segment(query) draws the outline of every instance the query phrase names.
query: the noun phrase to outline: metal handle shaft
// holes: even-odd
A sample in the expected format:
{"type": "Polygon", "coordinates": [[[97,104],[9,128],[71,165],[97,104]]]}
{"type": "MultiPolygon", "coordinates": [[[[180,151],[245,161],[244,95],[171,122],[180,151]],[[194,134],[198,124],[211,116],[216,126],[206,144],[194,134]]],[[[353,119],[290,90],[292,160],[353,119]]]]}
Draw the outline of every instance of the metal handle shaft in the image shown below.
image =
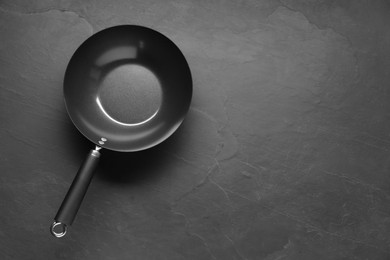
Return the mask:
{"type": "Polygon", "coordinates": [[[57,237],[63,237],[66,232],[66,227],[71,225],[73,222],[81,205],[83,199],[93,176],[94,171],[98,163],[100,155],[100,147],[98,147],[94,150],[91,150],[81,167],[79,169],[59,209],[54,219],[55,221],[51,226],[50,230],[53,235],[57,237]],[[63,231],[59,233],[54,231],[55,227],[59,226],[59,225],[63,227],[63,231]]]}

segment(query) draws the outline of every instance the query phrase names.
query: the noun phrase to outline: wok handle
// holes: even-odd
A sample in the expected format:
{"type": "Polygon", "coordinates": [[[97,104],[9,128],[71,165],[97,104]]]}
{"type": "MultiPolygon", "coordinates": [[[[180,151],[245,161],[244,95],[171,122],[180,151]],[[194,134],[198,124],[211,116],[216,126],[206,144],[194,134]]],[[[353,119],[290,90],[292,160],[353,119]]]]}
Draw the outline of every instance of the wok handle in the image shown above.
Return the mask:
{"type": "Polygon", "coordinates": [[[93,176],[94,171],[98,163],[100,155],[100,147],[96,147],[95,149],[90,151],[84,162],[79,169],[64,199],[54,219],[55,220],[50,228],[51,233],[56,237],[62,237],[66,234],[67,226],[70,226],[73,222],[79,209],[87,190],[93,176]],[[56,229],[59,227],[61,229],[59,233],[56,229]]]}

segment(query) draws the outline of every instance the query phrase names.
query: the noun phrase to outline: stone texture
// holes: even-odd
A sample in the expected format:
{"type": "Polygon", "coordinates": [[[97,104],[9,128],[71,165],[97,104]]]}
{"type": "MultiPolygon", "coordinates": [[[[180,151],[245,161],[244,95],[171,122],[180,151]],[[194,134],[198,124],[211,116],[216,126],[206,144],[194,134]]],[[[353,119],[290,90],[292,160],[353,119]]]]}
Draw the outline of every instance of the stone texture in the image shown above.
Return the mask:
{"type": "Polygon", "coordinates": [[[313,259],[390,259],[390,232],[390,159],[390,95],[389,88],[390,5],[385,1],[344,0],[180,1],[13,1],[0,1],[0,138],[0,211],[0,259],[313,259]],[[78,46],[94,32],[116,24],[138,24],[154,28],[172,39],[184,53],[192,71],[194,83],[193,102],[187,118],[177,133],[161,145],[147,151],[129,154],[105,151],[97,173],[68,236],[60,240],[51,237],[48,228],[82,159],[92,145],[77,132],[66,115],[62,94],[62,80],[67,63],[78,46]]]}

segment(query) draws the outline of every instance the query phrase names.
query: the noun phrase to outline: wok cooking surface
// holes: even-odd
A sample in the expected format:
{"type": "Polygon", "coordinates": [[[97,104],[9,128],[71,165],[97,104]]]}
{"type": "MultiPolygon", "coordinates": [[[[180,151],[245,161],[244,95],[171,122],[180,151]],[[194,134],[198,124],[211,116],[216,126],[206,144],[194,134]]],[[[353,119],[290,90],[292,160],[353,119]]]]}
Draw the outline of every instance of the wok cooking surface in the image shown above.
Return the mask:
{"type": "Polygon", "coordinates": [[[66,106],[70,117],[77,128],[91,141],[108,149],[119,151],[134,151],[146,149],[161,142],[171,135],[183,121],[185,115],[188,110],[192,94],[192,82],[190,70],[184,57],[176,45],[166,37],[154,30],[140,26],[128,25],[123,25],[106,29],[94,35],[84,42],[77,50],[70,61],[66,71],[64,83],[64,93],[66,106]],[[107,141],[101,143],[102,139],[107,141]]]}
{"type": "Polygon", "coordinates": [[[162,91],[160,81],[152,71],[140,65],[130,63],[125,65],[120,66],[114,69],[99,82],[96,100],[102,112],[111,120],[116,123],[125,125],[142,124],[151,119],[156,115],[162,103],[162,91]]]}

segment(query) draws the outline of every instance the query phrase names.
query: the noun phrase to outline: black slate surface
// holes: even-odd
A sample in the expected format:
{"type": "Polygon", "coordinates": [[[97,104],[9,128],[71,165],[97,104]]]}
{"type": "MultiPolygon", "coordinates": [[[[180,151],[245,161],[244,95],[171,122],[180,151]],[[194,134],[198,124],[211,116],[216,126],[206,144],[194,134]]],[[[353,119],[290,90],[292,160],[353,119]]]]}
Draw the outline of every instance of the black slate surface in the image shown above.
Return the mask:
{"type": "Polygon", "coordinates": [[[319,0],[207,1],[12,1],[0,2],[0,245],[0,259],[297,259],[390,259],[390,107],[389,103],[390,57],[390,4],[386,1],[323,1],[319,0]],[[119,153],[104,151],[98,170],[74,224],[65,238],[56,240],[49,233],[49,226],[84,156],[93,146],[79,134],[68,119],[62,98],[62,80],[67,63],[78,46],[94,32],[118,24],[139,24],[158,30],[173,40],[187,57],[194,78],[194,98],[188,117],[177,133],[164,143],[150,150],[138,153],[119,153]]]}

